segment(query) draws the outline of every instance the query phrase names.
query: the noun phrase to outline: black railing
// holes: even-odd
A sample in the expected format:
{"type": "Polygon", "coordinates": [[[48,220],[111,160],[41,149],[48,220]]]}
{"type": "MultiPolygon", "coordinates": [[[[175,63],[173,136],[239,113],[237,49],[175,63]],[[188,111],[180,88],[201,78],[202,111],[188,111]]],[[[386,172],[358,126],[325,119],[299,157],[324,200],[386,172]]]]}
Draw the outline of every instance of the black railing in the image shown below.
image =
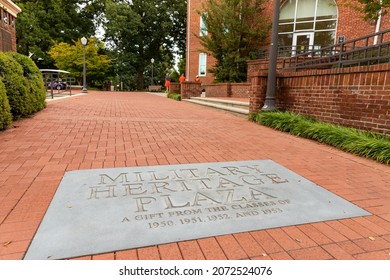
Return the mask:
{"type": "Polygon", "coordinates": [[[390,29],[380,32],[361,37],[341,43],[321,48],[309,47],[304,52],[297,50],[297,47],[292,47],[291,56],[283,58],[283,69],[291,69],[296,70],[300,69],[317,68],[349,67],[354,66],[370,65],[390,62],[390,29]]]}
{"type": "MultiPolygon", "coordinates": [[[[278,46],[278,57],[290,57],[295,53],[294,49],[296,48],[293,46],[278,46]]],[[[269,59],[269,49],[266,47],[263,48],[255,52],[253,52],[250,54],[250,58],[253,59],[269,59]]]]}

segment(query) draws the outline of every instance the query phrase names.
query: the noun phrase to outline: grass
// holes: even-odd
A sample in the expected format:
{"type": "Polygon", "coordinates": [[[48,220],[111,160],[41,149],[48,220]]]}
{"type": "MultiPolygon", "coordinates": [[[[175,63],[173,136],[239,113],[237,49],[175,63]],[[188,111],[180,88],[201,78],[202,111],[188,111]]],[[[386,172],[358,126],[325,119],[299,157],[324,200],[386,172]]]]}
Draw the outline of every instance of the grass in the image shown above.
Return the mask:
{"type": "Polygon", "coordinates": [[[390,164],[390,137],[385,135],[368,132],[318,121],[313,118],[292,113],[286,112],[263,112],[250,115],[250,120],[263,125],[298,136],[310,139],[333,146],[342,150],[386,164],[390,164]]]}
{"type": "Polygon", "coordinates": [[[179,101],[181,101],[181,94],[175,93],[170,93],[166,96],[169,98],[179,101]]]}

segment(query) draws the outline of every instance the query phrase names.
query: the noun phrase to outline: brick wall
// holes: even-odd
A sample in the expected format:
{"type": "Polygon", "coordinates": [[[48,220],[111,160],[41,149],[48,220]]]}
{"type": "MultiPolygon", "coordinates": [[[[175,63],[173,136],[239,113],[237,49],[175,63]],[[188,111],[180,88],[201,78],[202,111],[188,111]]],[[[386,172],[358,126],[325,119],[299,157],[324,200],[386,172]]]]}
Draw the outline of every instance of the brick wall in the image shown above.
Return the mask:
{"type": "Polygon", "coordinates": [[[206,93],[206,97],[225,97],[244,98],[248,98],[251,85],[250,83],[219,83],[217,84],[213,84],[205,85],[204,88],[206,93]]]}
{"type": "MultiPolygon", "coordinates": [[[[337,0],[338,7],[339,13],[337,33],[336,38],[340,35],[345,35],[347,40],[349,40],[366,35],[371,33],[375,33],[376,23],[369,20],[363,20],[363,14],[358,12],[351,8],[346,6],[347,3],[351,1],[347,0],[337,0]]],[[[382,31],[390,28],[390,17],[388,13],[387,15],[383,16],[381,22],[380,27],[380,31],[382,31]]],[[[359,3],[356,1],[354,1],[354,4],[359,3]]]]}
{"type": "Polygon", "coordinates": [[[249,83],[238,83],[236,84],[231,84],[231,96],[229,97],[240,98],[247,98],[249,97],[249,93],[251,86],[251,84],[249,83]]]}
{"type": "Polygon", "coordinates": [[[202,87],[200,83],[194,82],[183,82],[181,88],[181,99],[187,99],[193,97],[200,97],[202,92],[202,87]]]}
{"type": "Polygon", "coordinates": [[[205,86],[206,96],[207,97],[229,97],[231,94],[231,84],[229,83],[219,83],[217,84],[210,84],[205,86]]]}
{"type": "MultiPolygon", "coordinates": [[[[278,109],[314,116],[318,119],[364,130],[368,130],[390,135],[390,64],[382,65],[366,66],[339,69],[319,70],[314,70],[298,72],[279,71],[277,80],[276,105],[278,109]]],[[[250,100],[250,111],[255,112],[261,109],[264,103],[267,74],[264,70],[251,73],[251,80],[252,84],[250,100]]]]}
{"type": "Polygon", "coordinates": [[[0,23],[0,33],[1,31],[0,38],[0,51],[4,51],[4,52],[8,51],[12,51],[16,52],[16,32],[15,27],[13,27],[7,23],[4,23],[2,20],[0,23]]]}
{"type": "MultiPolygon", "coordinates": [[[[196,75],[198,75],[199,69],[199,54],[202,47],[197,36],[201,35],[200,34],[200,17],[198,11],[202,10],[202,4],[207,2],[207,0],[192,0],[188,1],[187,18],[187,22],[186,59],[186,71],[185,75],[188,81],[195,81],[196,75]]],[[[209,84],[213,82],[214,78],[212,74],[208,73],[204,77],[200,77],[202,84],[209,84]]],[[[215,63],[215,59],[211,56],[207,56],[207,70],[213,67],[215,63]]]]}
{"type": "Polygon", "coordinates": [[[1,17],[0,26],[1,31],[0,38],[0,51],[15,51],[15,53],[17,49],[16,44],[16,18],[17,14],[21,12],[21,9],[11,1],[0,0],[0,13],[1,17]],[[7,21],[4,21],[4,13],[6,13],[7,21]]]}
{"type": "Polygon", "coordinates": [[[180,93],[181,84],[179,83],[172,82],[170,83],[169,92],[172,93],[180,93]]]}
{"type": "Polygon", "coordinates": [[[256,73],[252,72],[252,74],[249,78],[251,82],[251,88],[249,92],[250,105],[249,106],[249,112],[252,113],[257,112],[263,107],[266,96],[267,74],[267,73],[263,71],[256,73]]]}

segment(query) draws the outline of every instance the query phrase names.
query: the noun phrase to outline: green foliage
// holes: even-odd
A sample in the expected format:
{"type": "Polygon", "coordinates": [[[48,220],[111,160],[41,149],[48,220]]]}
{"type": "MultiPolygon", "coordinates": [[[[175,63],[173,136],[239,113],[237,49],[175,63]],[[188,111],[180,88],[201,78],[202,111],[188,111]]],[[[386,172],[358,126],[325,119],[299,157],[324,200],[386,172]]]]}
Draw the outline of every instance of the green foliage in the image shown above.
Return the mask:
{"type": "Polygon", "coordinates": [[[215,74],[215,78],[217,82],[239,82],[246,81],[247,77],[247,66],[246,61],[250,59],[250,54],[259,50],[265,43],[270,27],[269,19],[263,14],[265,0],[209,0],[203,4],[202,9],[198,12],[201,16],[205,25],[207,31],[207,35],[198,37],[205,52],[211,54],[216,60],[216,65],[208,71],[215,74]]]}
{"type": "Polygon", "coordinates": [[[0,79],[0,130],[4,130],[6,127],[12,123],[12,118],[11,111],[6,93],[6,90],[4,85],[2,81],[0,79]]]}
{"type": "Polygon", "coordinates": [[[168,98],[173,99],[179,101],[181,101],[181,94],[173,93],[169,93],[167,96],[168,98]]]}
{"type": "Polygon", "coordinates": [[[316,121],[312,118],[286,112],[264,112],[256,114],[252,114],[249,119],[260,124],[295,135],[315,140],[319,142],[331,145],[345,151],[376,160],[381,163],[390,164],[390,137],[384,135],[372,133],[344,127],[322,122],[316,121]]]}
{"type": "Polygon", "coordinates": [[[17,34],[17,48],[18,52],[28,56],[31,54],[34,61],[38,64],[40,68],[53,68],[53,62],[47,52],[52,45],[54,41],[70,43],[76,38],[93,35],[95,31],[94,20],[99,17],[104,9],[104,0],[48,0],[42,1],[20,0],[13,0],[22,10],[18,17],[16,26],[17,34]]]}
{"type": "Polygon", "coordinates": [[[11,108],[11,112],[14,120],[33,114],[33,101],[29,92],[28,80],[24,77],[23,73],[23,69],[21,65],[14,59],[10,56],[5,53],[0,53],[0,79],[4,83],[6,90],[9,102],[11,108]]]}
{"type": "Polygon", "coordinates": [[[378,19],[380,14],[384,15],[388,12],[387,11],[383,9],[390,7],[390,0],[356,0],[363,5],[363,9],[362,7],[361,10],[364,14],[366,19],[372,19],[376,20],[378,19]]]}
{"type": "MultiPolygon", "coordinates": [[[[92,86],[101,86],[108,75],[112,72],[111,61],[108,56],[104,54],[105,50],[104,44],[95,38],[89,38],[85,51],[86,53],[86,65],[87,79],[92,86]]],[[[75,77],[81,83],[83,76],[83,64],[84,60],[83,53],[83,47],[80,40],[78,40],[72,44],[64,43],[57,43],[49,50],[49,54],[55,62],[55,64],[59,69],[69,71],[73,77],[75,77]]]]}
{"type": "MultiPolygon", "coordinates": [[[[115,62],[110,69],[92,69],[92,64],[86,65],[92,73],[87,75],[89,84],[93,86],[101,86],[107,80],[119,80],[127,90],[136,88],[143,89],[146,77],[148,84],[163,83],[166,72],[173,68],[173,53],[183,57],[185,53],[186,33],[186,16],[187,0],[177,0],[54,0],[37,1],[25,0],[13,0],[17,5],[21,7],[22,11],[18,16],[17,25],[17,48],[18,52],[31,57],[39,68],[55,68],[56,61],[47,53],[52,47],[61,43],[72,45],[83,36],[92,37],[102,29],[112,55],[110,56],[115,62]],[[153,82],[151,76],[150,59],[155,58],[153,82]]],[[[80,69],[79,59],[76,59],[73,68],[80,69]]],[[[99,54],[108,54],[107,50],[103,51],[99,47],[99,54]]]]}
{"type": "Polygon", "coordinates": [[[338,3],[338,5],[342,5],[345,6],[350,7],[363,14],[363,18],[367,20],[371,19],[376,20],[378,19],[380,15],[384,15],[388,13],[386,9],[390,7],[390,0],[348,0],[350,1],[342,2],[338,3]]]}
{"type": "Polygon", "coordinates": [[[14,120],[29,116],[45,107],[46,92],[44,87],[42,75],[37,67],[31,59],[23,55],[12,52],[4,53],[0,53],[0,80],[4,85],[10,107],[10,111],[14,120]]]}
{"type": "Polygon", "coordinates": [[[143,90],[145,86],[145,74],[151,77],[151,59],[154,58],[154,78],[159,81],[163,80],[164,74],[173,67],[173,54],[178,47],[179,54],[183,54],[185,50],[185,38],[186,1],[176,0],[135,0],[131,1],[119,0],[108,0],[106,3],[106,15],[107,21],[105,25],[105,35],[115,53],[115,59],[117,63],[117,75],[131,75],[137,77],[136,89],[143,90]]]}
{"type": "Polygon", "coordinates": [[[31,113],[37,112],[45,108],[46,104],[45,100],[46,98],[46,91],[44,83],[42,74],[32,59],[28,57],[18,53],[12,52],[6,53],[18,62],[22,66],[23,70],[23,76],[28,80],[28,84],[30,100],[31,104],[30,104],[32,109],[31,113]]]}

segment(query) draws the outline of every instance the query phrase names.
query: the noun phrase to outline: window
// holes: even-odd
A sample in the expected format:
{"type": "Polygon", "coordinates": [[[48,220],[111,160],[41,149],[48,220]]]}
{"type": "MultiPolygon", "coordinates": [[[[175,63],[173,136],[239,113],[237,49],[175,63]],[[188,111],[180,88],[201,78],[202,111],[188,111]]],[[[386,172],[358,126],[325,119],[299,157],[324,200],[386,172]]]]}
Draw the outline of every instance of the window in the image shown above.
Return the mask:
{"type": "Polygon", "coordinates": [[[295,41],[290,39],[300,35],[299,33],[305,34],[311,31],[314,35],[314,39],[313,43],[316,48],[322,47],[328,45],[334,44],[337,24],[337,15],[338,13],[336,4],[334,0],[289,0],[282,6],[280,14],[279,37],[279,44],[282,46],[287,46],[295,41]]]}
{"type": "Polygon", "coordinates": [[[9,21],[8,16],[8,15],[7,11],[3,10],[3,20],[5,24],[8,24],[8,19],[9,21]]]}
{"type": "Polygon", "coordinates": [[[200,36],[206,36],[208,33],[206,25],[204,19],[205,17],[206,19],[207,15],[208,14],[204,13],[200,16],[200,36]]]}
{"type": "Polygon", "coordinates": [[[199,56],[199,76],[206,76],[207,64],[207,54],[203,53],[200,53],[199,56]]]}

